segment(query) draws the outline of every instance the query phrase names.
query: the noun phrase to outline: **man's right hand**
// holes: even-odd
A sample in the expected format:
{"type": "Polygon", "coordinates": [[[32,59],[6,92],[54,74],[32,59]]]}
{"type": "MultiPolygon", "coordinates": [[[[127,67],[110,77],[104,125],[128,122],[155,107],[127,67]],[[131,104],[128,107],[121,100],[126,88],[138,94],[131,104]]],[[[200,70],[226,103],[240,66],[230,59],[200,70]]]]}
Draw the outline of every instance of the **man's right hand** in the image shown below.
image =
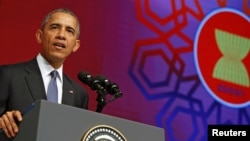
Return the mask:
{"type": "Polygon", "coordinates": [[[2,115],[2,117],[0,117],[0,129],[2,129],[6,135],[7,137],[12,138],[10,137],[15,137],[18,132],[18,127],[17,122],[21,122],[22,120],[22,116],[21,112],[17,110],[12,110],[14,111],[9,111],[2,115]]]}

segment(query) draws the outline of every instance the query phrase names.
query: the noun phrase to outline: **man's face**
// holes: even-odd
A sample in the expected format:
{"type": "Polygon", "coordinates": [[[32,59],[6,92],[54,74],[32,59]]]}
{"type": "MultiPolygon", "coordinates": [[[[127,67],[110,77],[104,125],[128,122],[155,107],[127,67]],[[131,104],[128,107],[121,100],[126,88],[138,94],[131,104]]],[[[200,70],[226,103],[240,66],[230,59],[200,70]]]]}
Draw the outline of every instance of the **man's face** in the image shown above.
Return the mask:
{"type": "Polygon", "coordinates": [[[41,52],[40,52],[45,59],[52,65],[56,64],[61,65],[68,55],[72,53],[73,52],[77,51],[80,45],[80,41],[78,40],[77,39],[77,23],[76,19],[72,16],[66,13],[58,12],[59,13],[54,13],[47,23],[46,24],[43,30],[38,30],[36,34],[37,40],[42,45],[41,52]]]}

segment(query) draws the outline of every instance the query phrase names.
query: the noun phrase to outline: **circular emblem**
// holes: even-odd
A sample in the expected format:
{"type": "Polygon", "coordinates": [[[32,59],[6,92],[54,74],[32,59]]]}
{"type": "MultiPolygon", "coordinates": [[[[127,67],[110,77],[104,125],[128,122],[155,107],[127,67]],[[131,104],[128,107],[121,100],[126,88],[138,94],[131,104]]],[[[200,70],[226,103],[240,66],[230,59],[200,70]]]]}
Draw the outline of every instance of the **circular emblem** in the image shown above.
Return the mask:
{"type": "Polygon", "coordinates": [[[86,133],[84,135],[82,139],[82,141],[127,141],[125,137],[116,129],[113,127],[106,125],[100,125],[96,126],[92,128],[86,133]]]}
{"type": "Polygon", "coordinates": [[[250,105],[250,78],[249,80],[250,72],[250,52],[249,54],[250,46],[250,25],[248,16],[241,12],[234,9],[228,8],[222,8],[214,11],[207,15],[200,25],[196,34],[194,45],[194,56],[196,68],[201,81],[205,88],[212,97],[221,103],[225,105],[230,107],[241,108],[250,105]]]}

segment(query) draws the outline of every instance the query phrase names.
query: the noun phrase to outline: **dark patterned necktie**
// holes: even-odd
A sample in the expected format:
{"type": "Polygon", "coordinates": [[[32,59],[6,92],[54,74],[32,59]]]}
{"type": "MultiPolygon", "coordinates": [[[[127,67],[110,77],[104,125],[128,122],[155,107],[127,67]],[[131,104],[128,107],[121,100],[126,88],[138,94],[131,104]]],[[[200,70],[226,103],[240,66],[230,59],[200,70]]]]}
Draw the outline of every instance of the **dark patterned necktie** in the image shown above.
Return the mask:
{"type": "Polygon", "coordinates": [[[53,72],[52,70],[51,74],[50,72],[51,78],[48,88],[47,95],[47,99],[48,101],[58,103],[58,92],[56,80],[58,73],[58,72],[54,70],[53,72]]]}

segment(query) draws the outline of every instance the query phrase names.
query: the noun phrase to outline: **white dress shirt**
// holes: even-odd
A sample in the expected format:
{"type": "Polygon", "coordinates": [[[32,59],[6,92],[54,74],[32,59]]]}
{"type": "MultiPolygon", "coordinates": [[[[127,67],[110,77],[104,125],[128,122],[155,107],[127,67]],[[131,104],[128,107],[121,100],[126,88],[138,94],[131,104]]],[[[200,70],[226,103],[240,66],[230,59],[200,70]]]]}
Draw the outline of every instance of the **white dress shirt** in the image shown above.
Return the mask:
{"type": "MultiPolygon", "coordinates": [[[[47,61],[41,54],[38,54],[36,58],[42,75],[43,80],[46,93],[47,95],[48,86],[51,79],[51,74],[50,76],[51,71],[55,70],[48,62],[47,61]]],[[[58,69],[56,69],[56,70],[58,73],[59,74],[57,78],[58,95],[58,103],[60,103],[61,105],[62,97],[62,87],[63,81],[62,77],[63,79],[62,71],[63,65],[58,69]]]]}

